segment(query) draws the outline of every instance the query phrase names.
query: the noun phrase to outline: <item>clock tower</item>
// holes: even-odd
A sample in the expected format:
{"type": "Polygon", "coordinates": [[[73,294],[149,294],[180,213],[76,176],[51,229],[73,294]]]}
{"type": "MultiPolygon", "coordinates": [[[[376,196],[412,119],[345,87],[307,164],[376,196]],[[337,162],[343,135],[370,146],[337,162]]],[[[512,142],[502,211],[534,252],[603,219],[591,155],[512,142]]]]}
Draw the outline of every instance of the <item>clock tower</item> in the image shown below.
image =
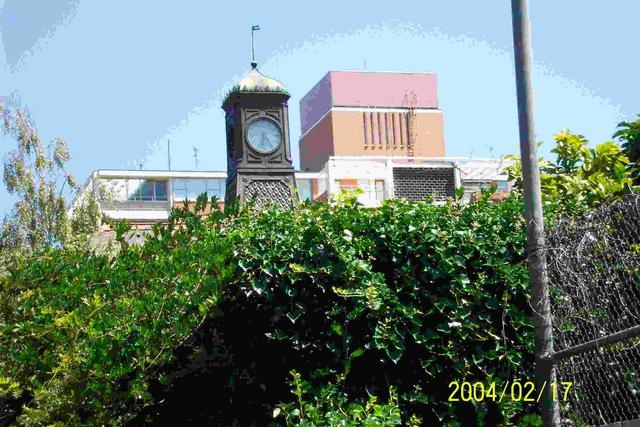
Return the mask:
{"type": "Polygon", "coordinates": [[[224,100],[222,107],[225,112],[227,161],[226,204],[239,200],[240,204],[253,199],[258,207],[274,204],[282,208],[288,208],[297,202],[296,186],[291,154],[289,136],[288,109],[287,101],[290,97],[283,84],[260,73],[254,61],[250,73],[238,82],[224,100]]]}

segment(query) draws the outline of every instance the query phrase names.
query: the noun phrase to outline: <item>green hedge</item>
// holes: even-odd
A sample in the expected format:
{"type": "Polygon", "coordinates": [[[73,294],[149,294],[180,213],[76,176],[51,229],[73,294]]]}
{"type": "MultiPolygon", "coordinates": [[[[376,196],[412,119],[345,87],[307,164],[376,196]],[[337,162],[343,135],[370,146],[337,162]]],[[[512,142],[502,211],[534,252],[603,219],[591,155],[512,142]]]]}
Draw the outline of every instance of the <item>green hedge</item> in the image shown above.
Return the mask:
{"type": "Polygon", "coordinates": [[[423,423],[514,422],[534,411],[534,407],[511,402],[493,403],[448,402],[451,380],[502,384],[506,379],[532,380],[533,342],[524,251],[525,239],[521,201],[514,196],[496,204],[484,200],[468,206],[388,201],[379,209],[361,209],[352,197],[343,197],[336,205],[304,204],[292,211],[267,210],[257,215],[248,210],[224,214],[217,212],[203,219],[185,210],[175,210],[167,227],[156,227],[144,247],[128,247],[118,232],[124,247],[114,258],[64,249],[46,251],[16,269],[0,284],[0,391],[8,407],[24,405],[17,418],[19,424],[38,425],[55,423],[120,424],[129,420],[153,422],[170,408],[181,407],[188,411],[190,398],[175,390],[187,390],[202,369],[214,371],[207,393],[223,396],[210,407],[226,421],[307,425],[295,407],[296,397],[287,384],[292,369],[305,379],[311,406],[322,412],[341,407],[369,416],[396,416],[396,406],[404,422],[420,419],[423,423]],[[239,402],[252,402],[245,411],[228,409],[239,402]],[[328,390],[339,390],[335,402],[325,401],[328,390]],[[371,395],[378,396],[382,405],[370,403],[371,395]],[[207,361],[194,368],[194,359],[207,361]]]}

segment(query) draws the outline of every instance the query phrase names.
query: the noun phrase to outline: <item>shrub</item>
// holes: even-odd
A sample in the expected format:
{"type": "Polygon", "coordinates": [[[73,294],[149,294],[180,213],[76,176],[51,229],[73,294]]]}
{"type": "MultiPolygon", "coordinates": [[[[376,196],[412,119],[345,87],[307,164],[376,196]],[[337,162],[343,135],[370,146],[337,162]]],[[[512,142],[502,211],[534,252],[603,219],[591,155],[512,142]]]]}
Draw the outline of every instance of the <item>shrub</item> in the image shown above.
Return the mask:
{"type": "MultiPolygon", "coordinates": [[[[377,396],[369,396],[366,402],[349,402],[347,396],[340,388],[333,384],[324,385],[318,390],[311,391],[309,383],[303,380],[298,372],[292,371],[292,391],[297,399],[295,403],[285,404],[275,409],[273,415],[276,420],[279,416],[284,417],[288,426],[304,427],[309,426],[333,426],[360,425],[368,427],[379,427],[401,425],[401,415],[397,404],[399,399],[393,388],[389,388],[389,401],[385,404],[377,404],[377,396]],[[308,396],[311,400],[306,400],[308,396]]],[[[413,417],[414,424],[418,422],[417,418],[413,417]]]]}
{"type": "Polygon", "coordinates": [[[353,197],[335,205],[305,205],[291,212],[267,211],[256,218],[236,220],[234,234],[237,261],[244,274],[237,295],[239,304],[265,304],[274,317],[259,332],[275,342],[285,342],[308,362],[297,367],[306,378],[315,369],[323,367],[345,377],[344,387],[352,396],[363,397],[363,389],[382,396],[392,386],[397,387],[404,416],[414,412],[428,422],[441,422],[446,419],[480,416],[479,412],[490,412],[492,417],[512,417],[517,409],[504,404],[498,408],[491,401],[482,409],[469,404],[448,402],[450,381],[500,382],[515,378],[531,378],[533,338],[528,302],[528,283],[524,251],[525,237],[520,199],[510,198],[498,204],[489,203],[487,194],[479,203],[464,207],[456,204],[437,206],[427,202],[409,203],[391,200],[378,209],[361,209],[353,197]]]}
{"type": "Polygon", "coordinates": [[[266,425],[284,420],[302,425],[313,417],[327,423],[343,411],[369,421],[378,416],[394,424],[398,415],[405,424],[420,419],[427,424],[481,422],[490,425],[523,417],[535,410],[520,403],[449,402],[451,380],[502,384],[505,380],[532,379],[533,333],[529,311],[522,202],[516,197],[490,204],[487,193],[479,202],[468,206],[388,201],[380,209],[362,209],[351,196],[334,205],[305,203],[290,212],[271,209],[255,214],[248,210],[202,217],[184,209],[173,211],[168,227],[158,226],[142,247],[129,247],[124,240],[125,227],[117,233],[123,249],[113,258],[67,249],[50,249],[29,260],[0,283],[0,311],[0,394],[19,396],[24,407],[16,419],[20,424],[157,422],[181,415],[208,422],[266,425]],[[287,378],[292,369],[308,380],[294,389],[305,394],[305,415],[295,414],[287,378]],[[273,420],[276,407],[284,414],[273,420]]]}
{"type": "MultiPolygon", "coordinates": [[[[70,248],[45,250],[21,265],[0,282],[0,370],[0,394],[22,396],[25,406],[17,420],[22,425],[45,425],[58,423],[121,424],[149,402],[148,383],[156,367],[170,360],[174,348],[187,337],[221,296],[221,286],[231,280],[233,271],[228,243],[215,227],[204,229],[202,223],[187,212],[176,211],[168,228],[156,227],[153,235],[143,247],[124,245],[116,258],[94,255],[70,248]],[[178,217],[185,227],[175,227],[178,217]]],[[[0,414],[12,419],[14,414],[0,414]]],[[[121,228],[119,238],[126,229],[121,228]]]]}

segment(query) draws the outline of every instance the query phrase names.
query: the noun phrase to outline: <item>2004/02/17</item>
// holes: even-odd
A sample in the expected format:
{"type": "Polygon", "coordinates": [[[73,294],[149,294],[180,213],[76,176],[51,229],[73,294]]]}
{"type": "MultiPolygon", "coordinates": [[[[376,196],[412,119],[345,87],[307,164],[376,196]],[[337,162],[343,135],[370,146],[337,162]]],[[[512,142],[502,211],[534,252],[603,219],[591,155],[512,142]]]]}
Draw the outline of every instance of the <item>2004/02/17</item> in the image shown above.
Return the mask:
{"type": "MultiPolygon", "coordinates": [[[[452,381],[448,387],[454,389],[447,400],[451,402],[456,401],[473,401],[480,402],[486,399],[501,402],[505,397],[511,401],[540,402],[544,388],[547,387],[546,381],[540,390],[536,393],[535,383],[531,381],[524,382],[516,381],[511,382],[507,381],[502,387],[497,387],[495,382],[491,382],[487,389],[483,382],[464,382],[452,381]],[[499,395],[497,390],[502,391],[499,395]],[[459,393],[460,398],[455,396],[459,393]]],[[[552,382],[550,385],[554,400],[557,400],[559,385],[564,389],[562,400],[566,402],[569,391],[572,386],[572,382],[552,382]]]]}

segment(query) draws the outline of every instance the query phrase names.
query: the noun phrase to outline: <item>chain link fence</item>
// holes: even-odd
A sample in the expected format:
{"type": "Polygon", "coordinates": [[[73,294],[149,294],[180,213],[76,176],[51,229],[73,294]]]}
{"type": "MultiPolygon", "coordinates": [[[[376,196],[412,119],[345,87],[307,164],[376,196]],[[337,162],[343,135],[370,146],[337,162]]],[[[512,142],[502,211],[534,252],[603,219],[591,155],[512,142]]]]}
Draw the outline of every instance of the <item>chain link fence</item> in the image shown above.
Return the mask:
{"type": "Polygon", "coordinates": [[[551,229],[547,236],[547,256],[554,339],[554,358],[558,384],[571,382],[567,396],[559,395],[562,425],[605,425],[635,420],[640,424],[640,194],[632,193],[620,200],[603,206],[583,217],[562,220],[551,229]]]}

